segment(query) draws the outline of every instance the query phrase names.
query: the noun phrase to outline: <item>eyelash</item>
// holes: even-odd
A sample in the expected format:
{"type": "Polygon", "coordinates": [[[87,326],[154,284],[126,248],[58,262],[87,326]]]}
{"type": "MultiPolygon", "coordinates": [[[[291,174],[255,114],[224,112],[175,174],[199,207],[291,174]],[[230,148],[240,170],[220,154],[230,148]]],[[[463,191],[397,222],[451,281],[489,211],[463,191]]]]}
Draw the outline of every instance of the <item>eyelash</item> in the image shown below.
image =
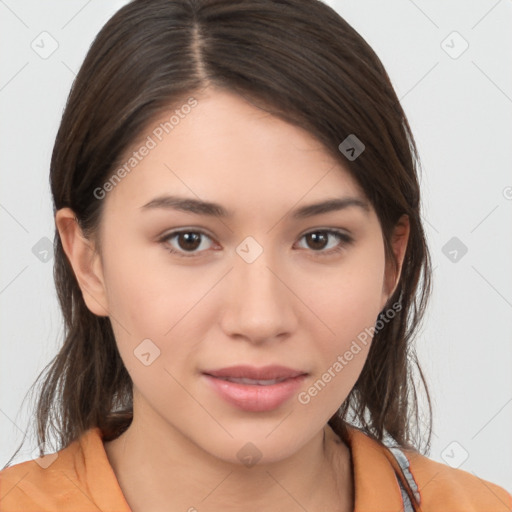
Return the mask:
{"type": "MultiPolygon", "coordinates": [[[[310,251],[321,257],[331,256],[340,252],[348,245],[353,243],[353,238],[347,234],[345,232],[333,229],[316,229],[308,232],[302,235],[299,240],[311,234],[316,233],[330,234],[338,238],[340,242],[337,246],[326,251],[322,250],[312,250],[310,251]]],[[[174,231],[163,236],[158,241],[163,244],[166,250],[181,257],[189,258],[190,257],[199,257],[203,251],[192,253],[188,253],[176,250],[169,246],[167,242],[173,238],[183,233],[190,233],[199,234],[211,239],[211,237],[206,233],[200,230],[194,230],[191,229],[185,230],[174,231]]]]}

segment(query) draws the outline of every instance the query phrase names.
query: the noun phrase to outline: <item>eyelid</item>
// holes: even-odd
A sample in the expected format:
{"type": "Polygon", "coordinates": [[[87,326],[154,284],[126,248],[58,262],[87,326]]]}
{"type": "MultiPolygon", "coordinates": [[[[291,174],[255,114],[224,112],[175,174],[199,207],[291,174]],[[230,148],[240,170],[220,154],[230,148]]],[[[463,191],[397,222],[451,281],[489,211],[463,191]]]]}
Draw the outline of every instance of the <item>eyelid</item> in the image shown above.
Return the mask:
{"type": "Polygon", "coordinates": [[[305,231],[299,235],[299,239],[309,234],[319,232],[329,233],[335,235],[343,236],[348,238],[352,238],[349,231],[345,229],[341,228],[325,227],[315,227],[317,228],[312,228],[305,231]]]}

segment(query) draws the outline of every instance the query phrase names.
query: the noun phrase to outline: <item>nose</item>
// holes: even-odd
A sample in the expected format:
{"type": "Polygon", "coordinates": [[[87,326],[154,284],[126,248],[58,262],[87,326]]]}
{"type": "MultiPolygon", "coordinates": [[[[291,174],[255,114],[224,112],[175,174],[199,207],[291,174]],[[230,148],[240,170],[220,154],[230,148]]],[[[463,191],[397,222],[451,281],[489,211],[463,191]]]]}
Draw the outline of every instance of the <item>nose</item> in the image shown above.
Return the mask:
{"type": "Polygon", "coordinates": [[[235,254],[234,267],[227,277],[227,284],[224,293],[225,302],[221,319],[221,327],[227,336],[244,339],[250,342],[259,344],[285,338],[293,333],[297,325],[297,317],[295,309],[298,301],[291,290],[282,265],[278,268],[273,260],[269,256],[270,251],[265,251],[254,261],[250,264],[235,254]]]}

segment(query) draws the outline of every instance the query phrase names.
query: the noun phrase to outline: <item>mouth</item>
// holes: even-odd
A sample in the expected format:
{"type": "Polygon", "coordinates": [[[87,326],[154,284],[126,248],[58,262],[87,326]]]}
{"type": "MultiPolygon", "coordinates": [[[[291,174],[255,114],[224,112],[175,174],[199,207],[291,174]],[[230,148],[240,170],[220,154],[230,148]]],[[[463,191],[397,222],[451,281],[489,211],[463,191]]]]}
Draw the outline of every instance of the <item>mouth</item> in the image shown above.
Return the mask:
{"type": "Polygon", "coordinates": [[[262,367],[256,367],[248,365],[239,365],[218,369],[204,371],[203,373],[213,377],[240,383],[265,385],[269,385],[302,375],[307,375],[305,371],[278,365],[269,365],[262,367]]]}
{"type": "Polygon", "coordinates": [[[206,374],[214,378],[230,382],[239,383],[237,384],[254,385],[267,386],[276,384],[283,381],[288,380],[288,378],[274,379],[265,379],[267,380],[245,378],[223,377],[217,377],[212,375],[206,374]]]}
{"type": "Polygon", "coordinates": [[[237,408],[245,411],[256,412],[270,411],[279,407],[289,400],[298,390],[309,373],[299,370],[278,366],[270,366],[259,368],[248,366],[238,366],[216,370],[209,370],[201,373],[208,383],[224,401],[237,408]]]}

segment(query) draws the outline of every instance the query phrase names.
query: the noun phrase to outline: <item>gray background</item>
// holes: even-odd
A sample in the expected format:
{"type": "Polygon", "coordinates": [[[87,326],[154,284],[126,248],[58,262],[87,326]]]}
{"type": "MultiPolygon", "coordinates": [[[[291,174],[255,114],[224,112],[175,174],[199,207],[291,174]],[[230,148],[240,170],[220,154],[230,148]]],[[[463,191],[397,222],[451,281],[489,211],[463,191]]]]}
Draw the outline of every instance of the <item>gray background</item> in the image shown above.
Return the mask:
{"type": "MultiPolygon", "coordinates": [[[[512,148],[512,30],[512,0],[466,1],[328,1],[369,42],[384,63],[409,118],[423,161],[422,185],[425,223],[434,266],[434,291],[429,312],[417,342],[419,356],[429,381],[434,404],[434,431],[431,458],[475,474],[512,490],[512,340],[512,148]]],[[[45,252],[54,233],[48,180],[49,162],[56,131],[71,83],[95,34],[124,1],[28,1],[0,0],[0,173],[0,227],[2,235],[0,275],[0,438],[0,466],[4,465],[21,440],[31,414],[32,401],[21,402],[34,379],[56,352],[62,340],[61,318],[53,285],[51,253],[45,252]]],[[[30,438],[15,462],[34,458],[35,440],[30,438]]]]}

